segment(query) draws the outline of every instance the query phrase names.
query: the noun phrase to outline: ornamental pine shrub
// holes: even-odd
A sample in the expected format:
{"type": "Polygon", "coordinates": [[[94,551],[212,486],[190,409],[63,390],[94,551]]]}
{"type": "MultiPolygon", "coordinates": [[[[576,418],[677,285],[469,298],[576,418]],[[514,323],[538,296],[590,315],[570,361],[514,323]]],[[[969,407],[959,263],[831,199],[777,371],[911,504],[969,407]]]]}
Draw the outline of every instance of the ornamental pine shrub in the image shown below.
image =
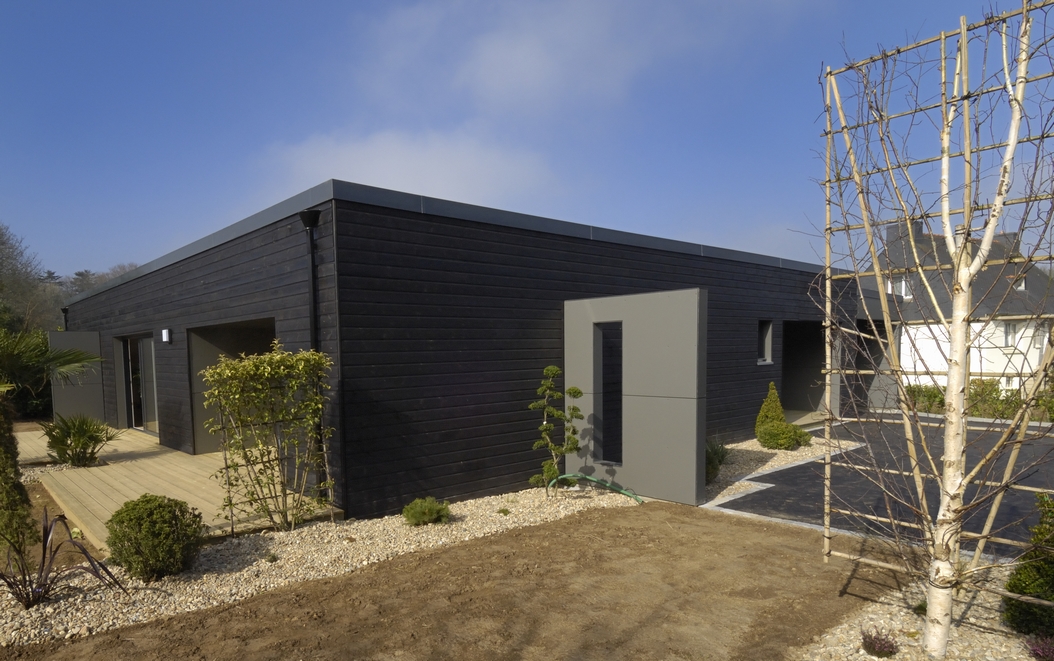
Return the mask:
{"type": "Polygon", "coordinates": [[[762,446],[768,449],[779,450],[794,450],[801,446],[810,444],[812,438],[808,433],[794,425],[786,422],[783,409],[774,383],[770,382],[768,392],[757,417],[755,429],[757,439],[762,446]]]}
{"type": "Polygon", "coordinates": [[[133,577],[149,582],[184,571],[192,565],[206,537],[206,528],[202,523],[202,515],[183,501],[152,494],[145,494],[136,500],[126,502],[106,524],[109,535],[107,543],[111,551],[111,562],[125,568],[133,577]]]}
{"type": "MultiPolygon", "coordinates": [[[[1054,554],[1043,548],[1035,548],[1024,555],[1020,563],[1011,574],[1005,586],[1007,591],[1054,602],[1054,554]]],[[[1003,601],[1004,611],[1003,616],[1007,625],[1020,633],[1037,635],[1043,637],[1054,637],[1054,608],[1036,604],[1030,604],[1004,596],[1003,601]]],[[[1054,546],[1054,500],[1048,494],[1037,494],[1037,505],[1040,515],[1040,522],[1030,529],[1032,544],[1038,547],[1054,546]]]]}
{"type": "MultiPolygon", "coordinates": [[[[578,452],[579,448],[578,428],[574,424],[576,420],[585,419],[579,407],[572,402],[584,395],[578,387],[570,387],[566,390],[566,396],[570,402],[565,412],[554,404],[565,396],[555,387],[555,380],[562,372],[559,367],[552,365],[543,369],[544,378],[536,392],[542,399],[529,403],[529,410],[542,410],[543,422],[538,428],[541,436],[533,445],[534,450],[547,450],[551,457],[542,462],[542,472],[530,477],[529,483],[538,487],[546,487],[560,476],[560,462],[564,455],[578,452]],[[563,443],[556,443],[553,439],[557,421],[562,422],[564,435],[563,443]]],[[[577,481],[566,477],[559,483],[563,486],[573,486],[577,481]]]]}
{"type": "Polygon", "coordinates": [[[404,507],[402,514],[409,525],[416,526],[439,523],[448,523],[450,516],[449,505],[447,501],[439,502],[432,496],[416,499],[404,507]]]}

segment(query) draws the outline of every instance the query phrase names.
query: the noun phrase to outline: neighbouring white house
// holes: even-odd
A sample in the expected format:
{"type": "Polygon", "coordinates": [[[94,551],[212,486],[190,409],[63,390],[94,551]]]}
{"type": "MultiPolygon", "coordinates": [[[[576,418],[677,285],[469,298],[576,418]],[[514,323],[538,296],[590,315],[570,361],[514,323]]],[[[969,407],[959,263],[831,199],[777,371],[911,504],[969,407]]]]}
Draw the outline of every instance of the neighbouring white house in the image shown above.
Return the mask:
{"type": "MultiPolygon", "coordinates": [[[[1022,262],[1019,236],[1013,232],[996,235],[989,259],[989,266],[980,272],[974,286],[969,361],[970,379],[996,379],[1004,391],[1022,389],[1035,377],[1050,338],[1050,325],[1054,315],[1054,288],[1050,274],[1034,264],[1022,262]]],[[[912,228],[913,246],[904,223],[887,228],[885,249],[880,255],[881,263],[894,274],[887,282],[887,291],[899,317],[898,340],[901,362],[907,383],[945,386],[949,337],[942,320],[951,314],[950,270],[937,267],[951,263],[943,236],[925,233],[921,222],[916,222],[912,228]]]]}

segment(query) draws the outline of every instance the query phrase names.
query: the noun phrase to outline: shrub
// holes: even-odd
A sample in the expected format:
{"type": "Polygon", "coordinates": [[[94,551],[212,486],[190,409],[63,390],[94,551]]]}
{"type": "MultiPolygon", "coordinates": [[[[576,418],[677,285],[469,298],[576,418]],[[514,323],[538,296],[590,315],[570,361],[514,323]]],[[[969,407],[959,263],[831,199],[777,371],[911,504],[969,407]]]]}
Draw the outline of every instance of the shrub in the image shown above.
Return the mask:
{"type": "Polygon", "coordinates": [[[905,395],[909,406],[913,407],[915,411],[922,413],[944,413],[945,393],[939,386],[934,385],[912,384],[905,385],[905,395]]]}
{"type": "Polygon", "coordinates": [[[227,490],[224,505],[230,516],[232,534],[236,515],[258,515],[267,519],[276,529],[290,530],[332,501],[333,482],[328,466],[328,439],[334,430],[321,424],[332,360],[318,351],[285,352],[276,340],[268,353],[231,359],[221,356],[219,363],[200,372],[206,385],[205,403],[216,415],[206,423],[210,432],[223,434],[224,468],[215,474],[227,490]]]}
{"type": "MultiPolygon", "coordinates": [[[[1013,593],[1030,596],[1049,601],[1054,601],[1054,554],[1042,548],[1035,548],[1024,555],[1021,562],[1011,574],[1006,584],[1006,590],[1013,593]]],[[[1003,597],[1004,610],[1003,617],[1008,626],[1021,633],[1049,637],[1054,636],[1054,608],[1003,597]]],[[[1031,528],[1031,543],[1038,547],[1054,545],[1054,500],[1048,494],[1037,494],[1037,505],[1040,515],[1040,522],[1031,528]]]]}
{"type": "Polygon", "coordinates": [[[862,641],[862,646],[865,652],[872,656],[880,658],[886,658],[894,656],[898,651],[899,647],[895,639],[888,633],[874,628],[868,631],[861,631],[862,641]]]}
{"type": "Polygon", "coordinates": [[[192,565],[205,538],[206,529],[202,522],[202,515],[182,501],[152,494],[145,494],[136,500],[126,502],[106,524],[109,535],[107,542],[111,551],[111,561],[123,567],[133,576],[148,582],[183,571],[192,565]]]}
{"type": "Polygon", "coordinates": [[[758,441],[764,448],[776,450],[794,450],[801,446],[811,444],[811,437],[808,433],[796,426],[784,421],[763,424],[758,431],[758,441]]]}
{"type": "Polygon", "coordinates": [[[32,518],[29,495],[21,481],[21,473],[18,463],[18,449],[12,426],[13,412],[7,401],[0,395],[0,539],[10,541],[0,542],[0,551],[5,544],[17,550],[22,550],[40,540],[38,530],[32,518]]]}
{"type": "Polygon", "coordinates": [[[48,439],[49,457],[58,462],[77,467],[93,466],[98,460],[98,454],[105,445],[119,436],[122,432],[112,429],[102,422],[86,415],[73,415],[67,418],[55,413],[55,423],[44,423],[40,425],[48,439]]]}
{"type": "Polygon", "coordinates": [[[1037,636],[1026,639],[1026,644],[1032,657],[1038,661],[1054,661],[1054,638],[1041,636],[1037,636]]]}
{"type": "Polygon", "coordinates": [[[714,441],[708,441],[706,445],[705,466],[705,477],[706,483],[710,483],[715,480],[719,472],[720,468],[725,462],[728,456],[728,449],[723,445],[714,441]]]}
{"type": "Polygon", "coordinates": [[[756,420],[755,429],[756,435],[760,436],[761,432],[761,427],[770,423],[782,423],[786,422],[784,411],[775,386],[774,382],[770,382],[767,395],[762,405],[756,420]]]}
{"type": "Polygon", "coordinates": [[[438,502],[432,495],[425,498],[419,498],[404,507],[402,514],[408,523],[413,526],[417,526],[438,523],[447,523],[450,517],[449,505],[448,501],[438,502]]]}
{"type": "Polygon", "coordinates": [[[95,577],[106,587],[124,589],[104,564],[95,560],[81,543],[75,541],[63,514],[49,520],[46,507],[43,512],[41,533],[42,545],[41,557],[34,570],[31,566],[24,547],[11,539],[5,539],[9,546],[6,566],[0,573],[0,582],[4,583],[13,597],[27,610],[48,599],[70,589],[69,581],[73,574],[82,573],[95,577]],[[72,546],[74,551],[85,558],[86,564],[56,570],[55,563],[60,553],[66,545],[72,546]],[[57,530],[60,525],[66,530],[66,539],[58,540],[57,530]]]}
{"type": "MultiPolygon", "coordinates": [[[[565,396],[555,386],[555,379],[562,373],[558,366],[549,366],[543,369],[544,378],[536,392],[542,399],[533,402],[527,407],[531,410],[542,410],[543,421],[539,428],[542,437],[534,443],[533,450],[546,449],[550,454],[550,459],[545,460],[542,465],[542,473],[534,475],[529,480],[532,485],[546,487],[560,475],[559,463],[562,457],[579,451],[578,430],[573,421],[585,419],[579,407],[571,403],[565,412],[552,404],[557,400],[561,399],[565,396]],[[555,430],[554,421],[562,421],[564,428],[564,443],[558,444],[553,441],[552,434],[555,430]]],[[[582,391],[576,387],[569,387],[566,392],[567,399],[573,400],[582,397],[582,391]]],[[[565,479],[560,483],[566,486],[575,485],[575,480],[565,479]]]]}

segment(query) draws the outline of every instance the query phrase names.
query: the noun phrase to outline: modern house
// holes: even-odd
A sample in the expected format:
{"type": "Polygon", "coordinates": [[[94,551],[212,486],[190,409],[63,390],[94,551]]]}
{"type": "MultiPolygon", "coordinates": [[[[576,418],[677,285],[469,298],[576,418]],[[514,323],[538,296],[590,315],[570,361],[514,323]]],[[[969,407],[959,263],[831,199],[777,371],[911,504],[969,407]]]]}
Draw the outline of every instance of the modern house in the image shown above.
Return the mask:
{"type": "MultiPolygon", "coordinates": [[[[589,399],[585,454],[616,466],[647,454],[628,450],[648,446],[659,433],[680,437],[685,479],[696,483],[669,497],[689,503],[701,496],[699,474],[706,441],[751,438],[755,416],[770,382],[777,382],[787,409],[817,410],[822,403],[823,315],[809,295],[820,266],[554,220],[330,180],[78,296],[67,304],[67,330],[54,340],[101,354],[101,378],[67,401],[96,410],[112,426],[138,428],[157,435],[160,444],[189,453],[215,452],[220,441],[207,431],[200,370],[226,355],[265,351],[275,337],[289,350],[316,347],[334,358],[328,424],[334,427],[331,461],[338,505],[354,517],[395,512],[414,497],[462,498],[520,489],[545,457],[531,448],[540,420],[528,408],[547,364],[566,365],[569,350],[596,354],[575,368],[589,399]],[[649,356],[665,356],[662,370],[643,367],[649,356]],[[573,324],[565,318],[565,305],[573,305],[573,324]],[[642,414],[657,424],[640,426],[642,414]]],[[[651,487],[625,484],[648,496],[651,487]]]]}
{"type": "MultiPolygon", "coordinates": [[[[973,297],[969,366],[971,377],[997,380],[1004,391],[1019,390],[1039,367],[1050,336],[1050,321],[1054,314],[1054,286],[1049,273],[1022,259],[1019,236],[1013,232],[996,235],[988,261],[991,265],[980,272],[971,292],[973,297]]],[[[925,233],[922,223],[917,221],[912,228],[913,246],[905,224],[888,227],[885,248],[879,259],[898,274],[888,281],[886,294],[892,294],[899,320],[899,350],[907,382],[945,386],[949,337],[940,319],[951,314],[950,271],[936,266],[952,264],[943,236],[925,233]]]]}

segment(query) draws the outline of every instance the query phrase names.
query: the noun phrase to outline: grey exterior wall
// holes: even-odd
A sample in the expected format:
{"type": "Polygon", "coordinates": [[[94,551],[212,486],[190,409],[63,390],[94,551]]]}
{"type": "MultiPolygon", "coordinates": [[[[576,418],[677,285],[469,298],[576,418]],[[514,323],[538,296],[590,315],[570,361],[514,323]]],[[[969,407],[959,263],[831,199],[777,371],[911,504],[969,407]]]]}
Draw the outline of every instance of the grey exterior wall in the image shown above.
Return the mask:
{"type": "Polygon", "coordinates": [[[565,472],[586,474],[645,496],[694,505],[703,501],[705,484],[707,292],[692,288],[687,290],[570,301],[564,303],[565,382],[583,389],[583,397],[577,402],[584,416],[581,431],[582,444],[578,454],[566,456],[565,472]],[[622,321],[622,462],[616,463],[594,460],[603,432],[602,405],[605,394],[599,368],[601,339],[597,323],[622,321]]]}
{"type": "MultiPolygon", "coordinates": [[[[102,366],[98,361],[89,364],[83,372],[68,381],[53,379],[51,383],[54,412],[66,417],[74,415],[84,415],[103,420],[105,413],[102,374],[102,366]]],[[[48,331],[49,347],[56,350],[76,349],[99,355],[100,338],[97,332],[48,331]]]]}

